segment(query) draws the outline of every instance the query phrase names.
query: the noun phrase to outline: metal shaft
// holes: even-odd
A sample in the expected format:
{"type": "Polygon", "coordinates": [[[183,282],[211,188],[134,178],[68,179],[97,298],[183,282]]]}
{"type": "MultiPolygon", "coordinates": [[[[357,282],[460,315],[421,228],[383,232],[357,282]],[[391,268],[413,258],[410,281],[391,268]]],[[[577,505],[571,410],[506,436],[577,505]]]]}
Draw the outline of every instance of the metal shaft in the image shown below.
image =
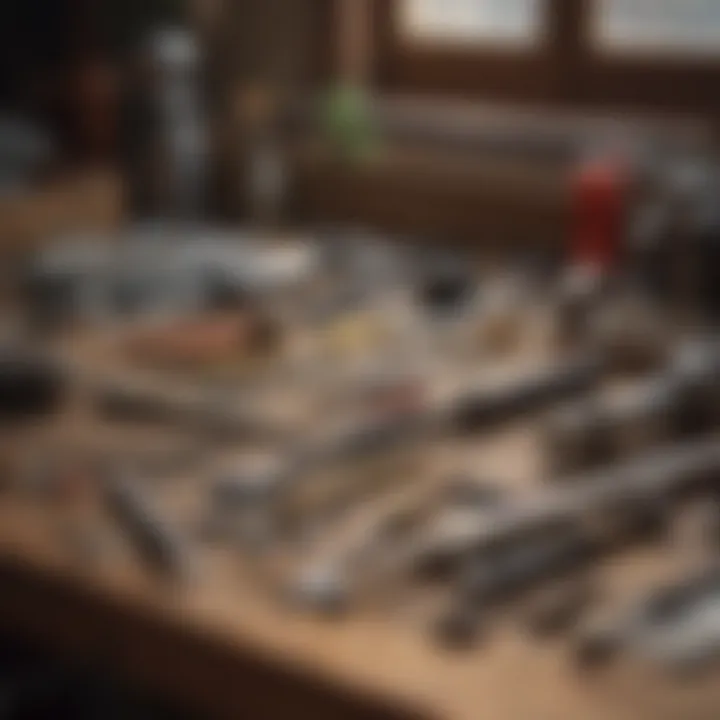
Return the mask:
{"type": "Polygon", "coordinates": [[[525,502],[499,510],[496,514],[465,525],[446,529],[444,536],[424,538],[409,550],[411,556],[420,557],[426,553],[448,553],[455,554],[496,544],[563,522],[578,520],[589,515],[610,511],[628,504],[638,506],[672,496],[676,493],[689,489],[701,482],[720,475],[720,440],[712,438],[671,446],[634,460],[578,477],[560,486],[547,489],[525,502]]]}
{"type": "MultiPolygon", "coordinates": [[[[558,368],[553,368],[498,388],[478,390],[468,389],[443,405],[430,407],[419,413],[368,421],[341,431],[320,441],[313,441],[301,447],[267,478],[263,478],[263,499],[278,499],[303,489],[306,482],[312,482],[315,473],[334,463],[370,458],[410,447],[427,437],[437,437],[462,431],[477,431],[515,420],[527,413],[533,412],[589,389],[600,379],[604,368],[603,362],[597,358],[573,360],[558,368]]],[[[221,496],[224,503],[235,498],[241,505],[247,498],[244,477],[235,482],[224,477],[221,496]]],[[[253,498],[257,498],[258,481],[253,478],[253,498]]]]}
{"type": "Polygon", "coordinates": [[[189,568],[188,548],[182,538],[156,513],[149,500],[138,485],[121,476],[114,476],[106,480],[105,489],[108,505],[113,516],[123,529],[145,562],[153,569],[174,579],[186,579],[189,568]]]}

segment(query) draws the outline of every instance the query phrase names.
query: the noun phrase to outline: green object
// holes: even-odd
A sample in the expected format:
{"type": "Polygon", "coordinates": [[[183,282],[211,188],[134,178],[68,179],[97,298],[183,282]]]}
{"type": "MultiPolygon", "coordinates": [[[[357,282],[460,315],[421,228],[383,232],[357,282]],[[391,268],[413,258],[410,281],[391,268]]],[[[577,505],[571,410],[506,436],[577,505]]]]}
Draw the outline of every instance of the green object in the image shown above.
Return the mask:
{"type": "Polygon", "coordinates": [[[322,117],[322,125],[325,136],[332,149],[340,159],[350,162],[362,162],[370,158],[378,148],[377,136],[372,119],[369,97],[363,88],[346,84],[332,87],[323,102],[322,117]]]}

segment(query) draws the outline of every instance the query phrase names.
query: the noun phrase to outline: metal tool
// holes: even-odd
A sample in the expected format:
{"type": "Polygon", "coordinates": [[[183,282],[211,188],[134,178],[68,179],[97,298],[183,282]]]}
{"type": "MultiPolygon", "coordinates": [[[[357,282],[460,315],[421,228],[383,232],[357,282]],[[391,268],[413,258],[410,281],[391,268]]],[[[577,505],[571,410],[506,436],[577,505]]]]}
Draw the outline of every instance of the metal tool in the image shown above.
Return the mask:
{"type": "Polygon", "coordinates": [[[448,412],[451,429],[473,432],[505,422],[509,422],[530,413],[539,411],[555,403],[589,390],[599,381],[607,367],[603,358],[598,355],[571,360],[562,366],[544,370],[532,376],[524,378],[508,386],[477,393],[470,392],[457,399],[448,412]]]}
{"type": "Polygon", "coordinates": [[[613,615],[593,623],[581,632],[576,648],[578,660],[585,665],[609,661],[621,651],[629,651],[671,670],[684,670],[695,669],[720,656],[720,567],[715,563],[699,571],[644,594],[613,615]]]}
{"type": "Polygon", "coordinates": [[[720,441],[713,438],[666,447],[644,456],[604,469],[583,475],[541,492],[526,502],[515,504],[480,522],[450,528],[441,536],[421,538],[415,547],[410,549],[410,556],[419,560],[427,554],[446,553],[456,554],[486,547],[528,535],[543,528],[609,514],[624,506],[640,508],[645,504],[693,490],[717,479],[720,474],[720,441]]]}
{"type": "Polygon", "coordinates": [[[240,510],[251,505],[260,512],[282,512],[298,498],[312,496],[314,502],[320,496],[346,491],[341,485],[348,482],[348,472],[332,475],[325,491],[317,492],[320,477],[328,478],[324,471],[340,464],[385,457],[412,447],[425,439],[466,432],[476,432],[508,422],[589,389],[600,379],[605,366],[600,358],[583,358],[569,361],[560,367],[545,370],[502,387],[481,390],[467,389],[445,402],[432,405],[420,412],[392,413],[383,417],[370,419],[304,443],[263,477],[251,476],[221,477],[216,485],[214,496],[225,507],[233,505],[240,510]],[[338,483],[340,474],[344,479],[338,483]]]}
{"type": "Polygon", "coordinates": [[[604,400],[595,398],[563,408],[548,419],[545,434],[550,468],[556,473],[573,472],[620,459],[687,435],[709,430],[720,421],[720,389],[717,384],[720,373],[720,346],[713,340],[689,344],[680,351],[666,370],[639,384],[619,399],[604,400]]]}
{"type": "MultiPolygon", "coordinates": [[[[686,493],[701,491],[720,477],[720,441],[713,439],[683,443],[661,449],[651,454],[566,481],[545,489],[524,501],[499,506],[493,512],[466,516],[430,529],[424,528],[404,543],[387,551],[378,565],[367,569],[369,576],[359,578],[355,573],[346,578],[342,565],[334,568],[335,583],[348,594],[358,587],[366,588],[430,564],[457,564],[464,558],[476,557],[486,551],[511,546],[515,543],[532,546],[532,539],[562,527],[585,529],[590,533],[590,542],[614,540],[618,515],[644,517],[648,506],[655,507],[686,493]]],[[[493,580],[493,588],[497,587],[498,580],[493,580]]]]}
{"type": "MultiPolygon", "coordinates": [[[[290,593],[296,604],[306,609],[323,614],[336,613],[344,607],[349,595],[346,583],[356,576],[360,579],[367,564],[378,565],[386,553],[409,536],[433,513],[443,508],[452,513],[485,513],[507,500],[506,496],[498,486],[463,477],[454,477],[439,491],[436,482],[431,482],[429,487],[416,487],[411,500],[401,491],[393,502],[383,497],[378,506],[371,507],[354,520],[354,528],[346,528],[341,542],[302,566],[292,581],[290,593]]],[[[425,568],[436,575],[437,569],[425,568]]]]}
{"type": "Polygon", "coordinates": [[[589,563],[596,556],[599,549],[594,540],[569,527],[547,535],[543,533],[519,543],[511,543],[506,547],[497,548],[469,556],[463,563],[450,602],[449,608],[444,611],[436,627],[440,632],[438,639],[444,643],[448,641],[455,645],[460,639],[460,617],[465,635],[461,643],[471,646],[476,636],[476,627],[483,622],[484,617],[506,601],[519,597],[545,581],[566,576],[589,563]]]}
{"type": "Polygon", "coordinates": [[[119,472],[111,472],[105,479],[104,490],[110,512],[124,530],[141,557],[150,568],[174,580],[187,580],[191,569],[189,547],[185,539],[167,522],[158,513],[138,483],[137,479],[131,479],[119,472]]]}
{"type": "Polygon", "coordinates": [[[662,619],[659,627],[649,628],[638,636],[633,643],[635,650],[655,663],[672,671],[685,674],[702,670],[720,658],[720,588],[713,582],[713,586],[702,592],[701,596],[691,600],[686,607],[678,609],[674,617],[662,619]]]}
{"type": "Polygon", "coordinates": [[[181,428],[207,436],[230,438],[248,438],[273,435],[276,430],[270,422],[266,423],[242,406],[240,402],[224,402],[215,398],[209,398],[198,392],[183,393],[146,383],[140,383],[124,378],[102,377],[89,381],[91,394],[98,412],[104,417],[116,421],[157,423],[181,428]]]}
{"type": "Polygon", "coordinates": [[[504,549],[490,551],[481,555],[479,559],[472,559],[460,577],[459,590],[461,594],[483,602],[494,602],[519,592],[544,578],[565,574],[593,559],[599,549],[591,539],[568,527],[568,531],[550,534],[546,539],[542,535],[504,549]]]}

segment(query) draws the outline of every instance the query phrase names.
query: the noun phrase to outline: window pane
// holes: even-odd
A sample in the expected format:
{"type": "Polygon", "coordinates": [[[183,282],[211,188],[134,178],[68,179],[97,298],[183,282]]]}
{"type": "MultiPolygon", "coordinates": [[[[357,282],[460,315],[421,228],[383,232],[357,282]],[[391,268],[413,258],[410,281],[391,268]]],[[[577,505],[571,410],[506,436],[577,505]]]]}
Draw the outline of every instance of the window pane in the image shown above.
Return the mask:
{"type": "Polygon", "coordinates": [[[596,33],[601,46],[612,49],[642,51],[658,50],[676,52],[720,52],[720,0],[598,0],[599,5],[596,33]]]}
{"type": "Polygon", "coordinates": [[[542,31],[542,11],[545,0],[402,0],[402,28],[405,35],[415,40],[471,42],[498,42],[527,44],[537,41],[542,31]]]}

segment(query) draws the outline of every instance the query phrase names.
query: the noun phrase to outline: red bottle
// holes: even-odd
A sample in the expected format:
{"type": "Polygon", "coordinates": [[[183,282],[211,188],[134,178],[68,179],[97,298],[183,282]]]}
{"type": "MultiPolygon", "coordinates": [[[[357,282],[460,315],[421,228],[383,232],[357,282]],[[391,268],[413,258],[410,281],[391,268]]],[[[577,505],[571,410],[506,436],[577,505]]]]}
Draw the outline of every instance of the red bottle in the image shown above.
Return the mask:
{"type": "Polygon", "coordinates": [[[570,262],[574,265],[590,266],[594,271],[609,272],[619,262],[623,244],[628,206],[629,185],[626,167],[622,162],[612,159],[596,159],[581,165],[574,179],[572,194],[572,224],[570,238],[570,262]]]}

